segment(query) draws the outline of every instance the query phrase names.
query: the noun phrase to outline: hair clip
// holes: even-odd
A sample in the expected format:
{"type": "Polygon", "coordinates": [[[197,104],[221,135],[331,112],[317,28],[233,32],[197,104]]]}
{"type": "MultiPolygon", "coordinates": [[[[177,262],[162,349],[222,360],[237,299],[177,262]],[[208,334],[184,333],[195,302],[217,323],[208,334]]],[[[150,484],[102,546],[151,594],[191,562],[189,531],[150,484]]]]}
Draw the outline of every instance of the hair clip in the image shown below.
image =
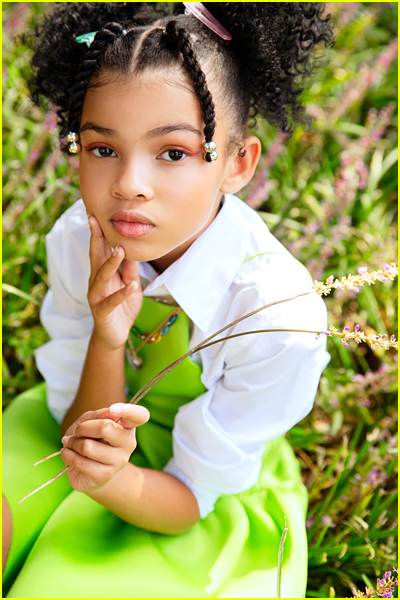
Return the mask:
{"type": "Polygon", "coordinates": [[[89,48],[93,41],[95,36],[98,32],[99,31],[92,31],[94,32],[89,32],[81,35],[75,38],[75,42],[82,44],[85,43],[89,48]]]}
{"type": "MultiPolygon", "coordinates": [[[[95,36],[98,32],[99,30],[97,31],[89,32],[81,35],[75,38],[75,42],[82,44],[85,43],[90,48],[95,36]]],[[[124,28],[121,32],[121,37],[123,37],[127,32],[124,28]]]]}
{"type": "Polygon", "coordinates": [[[232,35],[217,21],[201,2],[182,2],[185,7],[185,14],[187,15],[191,14],[199,20],[217,35],[228,42],[232,39],[232,35]]]}

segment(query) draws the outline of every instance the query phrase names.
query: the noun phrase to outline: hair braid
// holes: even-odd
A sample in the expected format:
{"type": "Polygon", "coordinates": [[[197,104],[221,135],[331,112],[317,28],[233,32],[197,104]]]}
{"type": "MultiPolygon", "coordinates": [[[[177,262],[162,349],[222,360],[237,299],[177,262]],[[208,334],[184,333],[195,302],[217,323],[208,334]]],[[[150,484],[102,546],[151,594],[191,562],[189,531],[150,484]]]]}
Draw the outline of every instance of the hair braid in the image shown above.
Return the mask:
{"type": "Polygon", "coordinates": [[[82,63],[81,63],[76,82],[71,95],[71,100],[69,108],[69,125],[70,131],[76,132],[79,130],[81,114],[86,93],[88,87],[91,79],[98,65],[98,58],[104,53],[108,46],[114,42],[117,37],[120,37],[124,29],[119,23],[112,22],[105,24],[102,29],[98,31],[82,63]]]}
{"type": "Polygon", "coordinates": [[[213,138],[215,130],[215,110],[214,103],[206,82],[206,78],[195,55],[193,48],[191,44],[189,35],[183,28],[177,28],[175,21],[170,21],[165,30],[165,38],[176,47],[182,55],[186,67],[193,81],[195,91],[201,103],[204,115],[204,124],[205,122],[204,133],[206,142],[211,142],[213,138]]]}

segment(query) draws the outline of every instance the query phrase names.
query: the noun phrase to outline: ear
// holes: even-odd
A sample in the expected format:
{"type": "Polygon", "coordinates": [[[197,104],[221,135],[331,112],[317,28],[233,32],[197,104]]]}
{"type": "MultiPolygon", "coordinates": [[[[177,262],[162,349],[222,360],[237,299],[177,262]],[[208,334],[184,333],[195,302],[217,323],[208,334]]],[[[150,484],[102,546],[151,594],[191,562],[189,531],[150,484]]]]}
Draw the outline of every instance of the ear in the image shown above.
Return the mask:
{"type": "Polygon", "coordinates": [[[221,193],[235,193],[242,189],[252,178],[259,160],[261,153],[261,141],[255,136],[250,136],[245,139],[242,148],[245,152],[245,156],[239,156],[231,157],[227,173],[225,178],[220,188],[221,193]]]}

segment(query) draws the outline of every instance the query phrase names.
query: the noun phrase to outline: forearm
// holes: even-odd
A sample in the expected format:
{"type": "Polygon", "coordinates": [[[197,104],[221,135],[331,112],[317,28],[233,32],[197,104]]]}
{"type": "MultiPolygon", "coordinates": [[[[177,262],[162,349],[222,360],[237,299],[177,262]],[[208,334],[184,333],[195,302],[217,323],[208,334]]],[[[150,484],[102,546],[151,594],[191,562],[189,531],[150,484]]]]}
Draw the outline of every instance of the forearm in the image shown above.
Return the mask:
{"type": "Polygon", "coordinates": [[[105,485],[99,490],[88,495],[122,519],[131,524],[144,529],[168,535],[175,535],[183,533],[192,527],[200,518],[198,505],[194,495],[185,484],[173,476],[162,471],[140,468],[129,463],[120,471],[105,485]]]}
{"type": "Polygon", "coordinates": [[[79,417],[85,412],[107,407],[117,402],[126,402],[124,362],[124,348],[112,349],[106,349],[94,332],[90,341],[78,391],[74,401],[64,418],[61,428],[62,434],[79,417]]]}

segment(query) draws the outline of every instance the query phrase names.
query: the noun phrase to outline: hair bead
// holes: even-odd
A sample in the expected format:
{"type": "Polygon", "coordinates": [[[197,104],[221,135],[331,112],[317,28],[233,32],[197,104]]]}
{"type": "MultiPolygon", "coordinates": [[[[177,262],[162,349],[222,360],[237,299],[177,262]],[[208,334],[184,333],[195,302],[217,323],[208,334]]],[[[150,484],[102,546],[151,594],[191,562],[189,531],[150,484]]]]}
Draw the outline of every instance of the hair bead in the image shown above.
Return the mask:
{"type": "Polygon", "coordinates": [[[210,153],[217,149],[216,148],[216,143],[213,141],[209,141],[211,142],[205,142],[203,147],[205,151],[205,152],[210,153]]]}
{"type": "Polygon", "coordinates": [[[217,152],[215,151],[213,151],[209,153],[206,153],[205,158],[206,162],[213,162],[217,160],[218,156],[217,152]]]}
{"type": "Polygon", "coordinates": [[[67,141],[71,143],[76,142],[79,140],[79,136],[77,133],[73,132],[69,132],[66,139],[67,139],[67,141]]]}
{"type": "Polygon", "coordinates": [[[78,154],[81,150],[81,146],[74,141],[70,143],[68,147],[70,153],[74,154],[78,154]]]}

